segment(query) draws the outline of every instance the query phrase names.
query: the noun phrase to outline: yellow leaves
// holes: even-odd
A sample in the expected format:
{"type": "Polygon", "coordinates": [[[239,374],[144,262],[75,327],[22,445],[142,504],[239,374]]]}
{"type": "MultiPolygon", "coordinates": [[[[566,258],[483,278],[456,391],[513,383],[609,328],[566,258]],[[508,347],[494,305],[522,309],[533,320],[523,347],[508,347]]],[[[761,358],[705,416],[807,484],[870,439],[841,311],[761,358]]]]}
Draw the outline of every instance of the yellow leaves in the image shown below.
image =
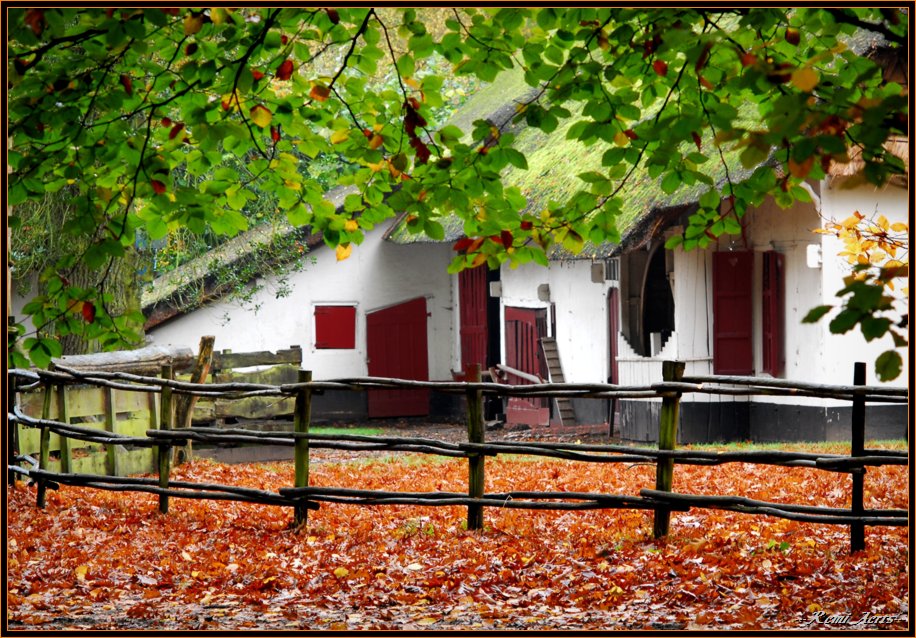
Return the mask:
{"type": "Polygon", "coordinates": [[[369,148],[373,150],[377,149],[383,144],[384,140],[383,136],[379,134],[375,133],[373,133],[369,142],[369,148]]]}
{"type": "Polygon", "coordinates": [[[343,261],[347,259],[351,256],[353,250],[353,246],[348,241],[347,243],[338,245],[336,249],[336,258],[338,262],[343,261]]]}
{"type": "Polygon", "coordinates": [[[815,70],[809,67],[804,67],[795,70],[792,74],[790,81],[795,87],[804,92],[810,92],[819,84],[820,77],[819,73],[815,70]]]}
{"type": "Polygon", "coordinates": [[[229,15],[232,10],[220,7],[214,7],[210,9],[210,17],[212,22],[217,25],[221,25],[227,20],[229,15]]]}
{"type": "Polygon", "coordinates": [[[343,129],[334,131],[330,137],[330,143],[335,144],[342,143],[348,139],[350,134],[349,130],[343,129]]]}
{"type": "Polygon", "coordinates": [[[203,13],[198,13],[190,12],[186,14],[183,22],[184,32],[185,36],[193,35],[199,32],[203,26],[203,13]]]}
{"type": "Polygon", "coordinates": [[[345,222],[344,227],[345,231],[350,232],[354,232],[358,230],[359,226],[358,222],[354,219],[350,219],[345,222]]]}
{"type": "Polygon", "coordinates": [[[623,131],[618,131],[614,136],[613,140],[616,145],[621,147],[626,146],[629,142],[629,138],[625,135],[623,131]]]}
{"type": "Polygon", "coordinates": [[[416,81],[412,76],[403,78],[405,84],[410,87],[414,89],[419,90],[421,87],[420,83],[416,81]]]}
{"type": "Polygon", "coordinates": [[[864,215],[863,215],[857,211],[855,213],[847,218],[838,224],[844,228],[851,228],[857,226],[862,219],[864,219],[864,215]]]}
{"type": "Polygon", "coordinates": [[[88,569],[88,565],[82,564],[77,567],[74,571],[76,578],[80,583],[85,582],[88,569]]]}
{"type": "Polygon", "coordinates": [[[270,125],[273,115],[271,111],[266,107],[260,104],[253,107],[252,108],[249,113],[252,120],[259,127],[264,128],[270,125]]]}
{"type": "Polygon", "coordinates": [[[338,567],[332,572],[338,579],[342,579],[347,577],[350,573],[348,569],[344,567],[338,567]]]}

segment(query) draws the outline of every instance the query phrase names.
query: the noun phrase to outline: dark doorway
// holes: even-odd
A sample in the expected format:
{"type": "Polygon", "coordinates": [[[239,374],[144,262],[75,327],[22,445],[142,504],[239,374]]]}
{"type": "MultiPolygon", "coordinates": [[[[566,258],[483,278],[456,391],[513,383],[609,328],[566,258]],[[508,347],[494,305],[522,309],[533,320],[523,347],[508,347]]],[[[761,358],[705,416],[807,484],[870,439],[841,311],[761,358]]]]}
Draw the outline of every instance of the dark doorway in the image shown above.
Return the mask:
{"type": "Polygon", "coordinates": [[[644,289],[642,318],[643,326],[642,338],[643,356],[653,356],[651,337],[652,333],[660,333],[662,346],[668,339],[674,331],[674,303],[673,296],[667,275],[665,255],[666,251],[661,247],[656,250],[651,259],[647,271],[644,289]]]}
{"type": "MultiPolygon", "coordinates": [[[[426,298],[419,298],[367,314],[367,341],[368,371],[370,376],[418,380],[428,380],[428,354],[426,298]]],[[[425,416],[429,414],[429,391],[425,389],[412,390],[369,390],[368,395],[368,413],[370,417],[425,416]]]]}

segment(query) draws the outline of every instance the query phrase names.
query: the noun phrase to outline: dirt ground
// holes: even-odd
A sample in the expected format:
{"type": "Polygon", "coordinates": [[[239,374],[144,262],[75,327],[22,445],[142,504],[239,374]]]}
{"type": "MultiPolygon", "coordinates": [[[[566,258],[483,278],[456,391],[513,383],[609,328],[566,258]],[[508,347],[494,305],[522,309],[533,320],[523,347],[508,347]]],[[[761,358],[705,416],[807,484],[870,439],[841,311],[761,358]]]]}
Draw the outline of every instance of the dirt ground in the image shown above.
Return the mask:
{"type": "MultiPolygon", "coordinates": [[[[607,424],[588,425],[534,427],[522,426],[499,426],[485,431],[485,441],[539,441],[597,443],[601,444],[620,443],[620,441],[609,437],[607,424]]],[[[358,423],[335,423],[323,424],[319,427],[352,428],[370,428],[383,430],[379,436],[433,439],[451,443],[468,442],[467,424],[456,422],[431,422],[419,419],[376,420],[358,423]]],[[[228,448],[195,448],[195,456],[228,463],[239,463],[289,460],[293,458],[292,448],[276,446],[247,446],[228,448]]],[[[371,452],[313,448],[310,452],[310,460],[317,462],[328,461],[336,462],[396,454],[388,451],[371,452]]],[[[259,421],[249,424],[234,424],[235,429],[262,425],[259,421]]]]}

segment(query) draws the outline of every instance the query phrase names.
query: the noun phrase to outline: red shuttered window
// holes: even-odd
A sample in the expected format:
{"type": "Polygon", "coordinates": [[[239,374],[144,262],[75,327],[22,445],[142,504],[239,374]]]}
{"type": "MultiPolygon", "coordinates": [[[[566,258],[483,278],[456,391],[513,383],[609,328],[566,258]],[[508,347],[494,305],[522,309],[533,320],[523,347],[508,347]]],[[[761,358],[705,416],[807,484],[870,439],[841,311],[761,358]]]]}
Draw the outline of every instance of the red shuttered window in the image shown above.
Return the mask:
{"type": "Polygon", "coordinates": [[[768,251],[763,254],[762,306],[763,316],[762,326],[763,348],[763,370],[776,378],[782,374],[784,367],[784,256],[776,251],[768,251]]]}
{"type": "Polygon", "coordinates": [[[753,337],[752,320],[753,312],[752,293],[753,271],[753,251],[724,251],[713,254],[714,342],[713,361],[715,374],[726,375],[753,375],[753,337]]]}
{"type": "Polygon", "coordinates": [[[328,306],[315,306],[315,348],[320,349],[354,349],[356,342],[356,308],[352,306],[328,306]]]}

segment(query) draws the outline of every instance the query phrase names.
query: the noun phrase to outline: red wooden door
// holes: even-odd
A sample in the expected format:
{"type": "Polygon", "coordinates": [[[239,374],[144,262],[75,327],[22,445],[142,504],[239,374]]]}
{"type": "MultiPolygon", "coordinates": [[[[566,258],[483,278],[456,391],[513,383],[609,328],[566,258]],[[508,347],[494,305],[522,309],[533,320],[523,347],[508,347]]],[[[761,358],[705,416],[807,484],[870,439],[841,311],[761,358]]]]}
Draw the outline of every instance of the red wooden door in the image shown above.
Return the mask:
{"type": "Polygon", "coordinates": [[[488,341],[487,318],[487,306],[488,296],[487,271],[484,267],[462,270],[458,277],[459,289],[459,298],[461,361],[463,370],[473,364],[480,364],[482,368],[486,369],[488,363],[486,354],[488,341]]]}
{"type": "MultiPolygon", "coordinates": [[[[427,310],[425,298],[420,298],[367,314],[367,341],[368,371],[370,376],[418,380],[428,380],[427,310]]],[[[370,417],[426,416],[429,412],[429,391],[425,389],[412,390],[369,390],[368,395],[368,412],[370,417]]]]}
{"type": "Polygon", "coordinates": [[[752,303],[753,251],[724,251],[713,253],[714,340],[713,362],[715,374],[734,375],[746,375],[753,374],[752,303]]]}
{"type": "MultiPolygon", "coordinates": [[[[542,378],[548,377],[541,354],[540,338],[546,335],[546,310],[507,307],[505,311],[506,337],[506,365],[522,372],[542,378]]],[[[506,414],[507,424],[549,425],[549,405],[546,399],[512,397],[508,400],[506,414]]],[[[533,383],[510,374],[509,383],[515,385],[525,385],[533,383]]]]}

